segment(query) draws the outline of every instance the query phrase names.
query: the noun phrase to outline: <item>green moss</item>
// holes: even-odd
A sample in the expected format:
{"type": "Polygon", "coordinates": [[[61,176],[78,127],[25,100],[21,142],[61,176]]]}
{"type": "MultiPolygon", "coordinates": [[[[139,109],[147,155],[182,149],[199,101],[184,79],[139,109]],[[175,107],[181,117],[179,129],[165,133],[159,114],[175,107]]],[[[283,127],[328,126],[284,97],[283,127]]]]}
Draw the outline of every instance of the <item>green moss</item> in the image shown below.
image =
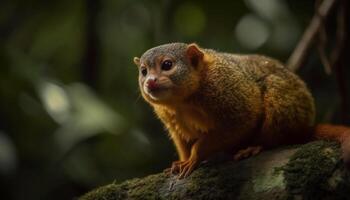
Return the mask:
{"type": "Polygon", "coordinates": [[[134,179],[130,180],[118,185],[116,184],[112,184],[98,188],[82,196],[79,200],[109,200],[132,199],[160,199],[158,191],[160,186],[164,183],[165,179],[166,178],[164,174],[159,174],[157,175],[153,175],[146,177],[142,179],[134,179]]]}
{"type": "Polygon", "coordinates": [[[243,160],[239,162],[210,162],[203,164],[188,177],[184,179],[178,180],[176,176],[168,176],[163,173],[153,175],[140,179],[133,179],[120,184],[111,184],[94,190],[81,197],[80,200],[106,200],[129,199],[168,199],[172,200],[189,199],[243,199],[247,200],[294,199],[346,199],[350,194],[350,176],[344,168],[340,159],[340,155],[339,144],[332,142],[319,141],[304,145],[300,147],[277,149],[265,152],[258,156],[243,160]]]}
{"type": "Polygon", "coordinates": [[[113,200],[126,199],[127,195],[126,193],[127,191],[124,184],[118,185],[114,184],[110,184],[96,189],[90,192],[79,198],[79,200],[113,200]]]}
{"type": "Polygon", "coordinates": [[[275,188],[282,187],[284,178],[282,173],[277,174],[277,173],[273,171],[274,172],[268,175],[270,176],[258,176],[252,180],[255,193],[256,192],[262,192],[272,189],[270,188],[275,188]]]}
{"type": "Polygon", "coordinates": [[[242,185],[241,182],[240,175],[238,175],[236,167],[239,165],[228,165],[215,163],[211,163],[203,166],[197,170],[189,177],[184,180],[178,180],[174,179],[172,180],[174,183],[173,190],[169,190],[163,193],[165,199],[171,199],[175,200],[180,199],[194,199],[192,200],[201,199],[231,199],[239,194],[240,189],[242,185]]]}
{"type": "Polygon", "coordinates": [[[340,155],[339,144],[332,142],[321,141],[317,141],[302,146],[290,159],[286,166],[283,167],[286,184],[288,190],[292,195],[296,194],[301,195],[307,199],[311,198],[314,199],[320,199],[327,194],[328,180],[332,175],[340,161],[340,155]]]}
{"type": "Polygon", "coordinates": [[[129,194],[128,192],[128,198],[133,199],[162,199],[159,195],[159,190],[164,183],[166,179],[166,178],[165,174],[158,174],[160,175],[155,175],[149,176],[145,178],[126,182],[128,185],[129,194]]]}

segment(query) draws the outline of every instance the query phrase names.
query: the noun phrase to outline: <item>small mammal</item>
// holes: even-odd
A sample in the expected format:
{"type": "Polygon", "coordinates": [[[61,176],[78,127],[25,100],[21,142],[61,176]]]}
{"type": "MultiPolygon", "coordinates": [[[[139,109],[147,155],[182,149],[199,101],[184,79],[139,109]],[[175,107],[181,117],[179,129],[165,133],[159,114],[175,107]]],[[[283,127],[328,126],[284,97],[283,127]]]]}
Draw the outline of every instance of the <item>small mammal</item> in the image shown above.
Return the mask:
{"type": "Polygon", "coordinates": [[[349,164],[350,156],[350,128],[343,126],[337,126],[324,124],[314,125],[315,111],[314,100],[305,84],[298,76],[287,69],[278,61],[268,57],[257,55],[242,55],[223,53],[208,49],[201,48],[197,44],[171,43],[155,47],[148,50],[139,58],[135,57],[134,62],[139,68],[139,85],[143,98],[153,107],[155,112],[167,129],[179,155],[179,160],[172,163],[171,171],[178,173],[180,178],[188,177],[201,161],[205,160],[217,152],[230,152],[237,160],[257,154],[264,148],[271,148],[279,145],[301,143],[317,139],[330,139],[340,141],[342,148],[344,161],[349,164]]]}

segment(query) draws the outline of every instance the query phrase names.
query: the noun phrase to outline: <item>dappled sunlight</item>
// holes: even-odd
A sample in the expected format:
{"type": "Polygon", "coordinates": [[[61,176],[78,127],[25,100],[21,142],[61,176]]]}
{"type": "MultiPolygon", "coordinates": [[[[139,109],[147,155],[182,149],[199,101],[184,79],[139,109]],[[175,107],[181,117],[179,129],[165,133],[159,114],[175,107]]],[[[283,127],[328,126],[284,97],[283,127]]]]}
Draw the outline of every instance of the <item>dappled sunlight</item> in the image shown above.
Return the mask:
{"type": "Polygon", "coordinates": [[[103,132],[107,132],[113,134],[119,134],[123,130],[122,126],[126,123],[122,122],[122,117],[115,112],[95,95],[89,88],[82,84],[76,83],[61,87],[56,84],[46,81],[48,82],[43,82],[40,88],[40,93],[46,110],[60,125],[55,134],[56,141],[62,150],[66,152],[75,145],[83,140],[103,132]]]}
{"type": "Polygon", "coordinates": [[[277,0],[263,0],[265,1],[257,0],[245,0],[246,5],[262,17],[266,19],[273,20],[278,20],[279,17],[283,16],[290,15],[290,10],[289,12],[288,7],[285,1],[277,0]]]}
{"type": "Polygon", "coordinates": [[[71,114],[71,103],[64,89],[56,84],[49,82],[43,82],[40,86],[40,95],[42,99],[43,104],[46,110],[54,120],[55,120],[59,123],[63,123],[68,120],[71,114]]]}
{"type": "Polygon", "coordinates": [[[285,1],[273,0],[262,1],[256,0],[245,0],[246,6],[251,9],[251,13],[245,15],[240,19],[235,28],[235,36],[240,44],[245,48],[251,50],[255,50],[261,47],[265,46],[268,48],[274,49],[278,51],[283,51],[287,52],[290,51],[301,33],[301,31],[296,21],[296,17],[290,11],[286,2],[285,1]]]}
{"type": "Polygon", "coordinates": [[[262,46],[267,40],[270,35],[270,32],[268,28],[266,23],[261,19],[256,16],[252,15],[245,15],[239,22],[235,30],[235,33],[238,40],[241,45],[248,49],[256,49],[262,46]],[[254,27],[254,30],[251,29],[251,27],[254,27]]]}

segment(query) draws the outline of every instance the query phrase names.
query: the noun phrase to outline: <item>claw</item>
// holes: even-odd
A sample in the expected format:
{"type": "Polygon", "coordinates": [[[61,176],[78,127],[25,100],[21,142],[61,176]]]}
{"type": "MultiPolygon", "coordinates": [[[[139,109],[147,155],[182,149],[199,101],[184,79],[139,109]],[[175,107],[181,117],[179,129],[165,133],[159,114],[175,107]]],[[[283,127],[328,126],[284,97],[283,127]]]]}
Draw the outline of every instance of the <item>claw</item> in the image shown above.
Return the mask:
{"type": "Polygon", "coordinates": [[[199,162],[197,159],[189,158],[191,159],[189,159],[185,161],[174,161],[171,166],[171,167],[164,170],[165,173],[175,174],[179,174],[178,177],[178,179],[180,179],[188,177],[193,171],[197,166],[199,162]]]}
{"type": "Polygon", "coordinates": [[[176,174],[179,170],[179,164],[183,161],[176,161],[172,163],[171,169],[170,173],[171,171],[171,174],[176,174]]]}
{"type": "Polygon", "coordinates": [[[239,160],[253,156],[261,152],[262,150],[262,146],[252,146],[250,147],[249,147],[245,149],[243,149],[237,152],[234,156],[234,160],[238,161],[239,160]]]}
{"type": "Polygon", "coordinates": [[[198,161],[193,159],[188,159],[190,160],[185,161],[180,165],[181,169],[179,173],[178,179],[179,178],[180,179],[188,177],[193,171],[197,166],[198,165],[198,161]]]}
{"type": "Polygon", "coordinates": [[[171,174],[171,168],[167,168],[163,170],[163,173],[167,174],[171,174]]]}
{"type": "Polygon", "coordinates": [[[191,164],[187,165],[187,169],[184,174],[181,178],[183,178],[187,177],[192,173],[196,166],[196,163],[189,163],[191,164]]]}
{"type": "Polygon", "coordinates": [[[180,169],[179,171],[180,165],[183,161],[174,161],[171,166],[171,167],[164,169],[163,172],[167,174],[175,174],[179,173],[180,169]]]}

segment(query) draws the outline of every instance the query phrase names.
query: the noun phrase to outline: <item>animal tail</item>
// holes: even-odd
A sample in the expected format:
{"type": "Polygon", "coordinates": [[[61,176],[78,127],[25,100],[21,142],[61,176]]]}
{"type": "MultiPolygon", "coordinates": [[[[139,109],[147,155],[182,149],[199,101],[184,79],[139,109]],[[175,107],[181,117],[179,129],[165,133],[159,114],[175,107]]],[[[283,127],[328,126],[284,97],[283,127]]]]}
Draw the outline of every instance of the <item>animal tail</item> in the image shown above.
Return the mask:
{"type": "Polygon", "coordinates": [[[342,157],[345,164],[349,169],[350,167],[350,127],[343,126],[339,125],[323,124],[319,124],[314,127],[313,132],[313,139],[318,140],[331,140],[338,141],[341,145],[342,157]]]}

